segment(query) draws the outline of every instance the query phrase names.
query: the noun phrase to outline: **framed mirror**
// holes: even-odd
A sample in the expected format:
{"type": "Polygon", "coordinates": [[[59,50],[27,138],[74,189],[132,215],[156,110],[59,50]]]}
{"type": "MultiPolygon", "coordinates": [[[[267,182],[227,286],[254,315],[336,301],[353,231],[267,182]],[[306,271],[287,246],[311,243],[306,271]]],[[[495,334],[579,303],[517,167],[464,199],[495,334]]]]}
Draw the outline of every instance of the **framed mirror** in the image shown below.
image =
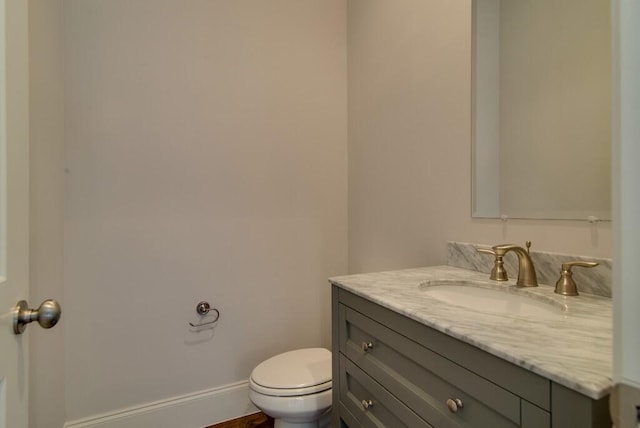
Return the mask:
{"type": "Polygon", "coordinates": [[[473,21],[472,172],[472,216],[490,218],[583,219],[611,220],[611,5],[609,0],[473,0],[473,21]]]}

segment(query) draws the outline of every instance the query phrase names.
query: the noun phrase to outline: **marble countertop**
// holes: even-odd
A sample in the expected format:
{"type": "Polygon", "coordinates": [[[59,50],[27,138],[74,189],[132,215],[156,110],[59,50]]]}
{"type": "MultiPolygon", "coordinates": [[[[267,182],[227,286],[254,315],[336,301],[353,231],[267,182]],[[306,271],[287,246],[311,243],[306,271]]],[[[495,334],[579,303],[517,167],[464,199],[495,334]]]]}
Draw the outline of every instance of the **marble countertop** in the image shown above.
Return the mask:
{"type": "Polygon", "coordinates": [[[553,287],[544,285],[533,288],[516,287],[513,280],[503,283],[489,280],[488,274],[447,266],[435,266],[422,268],[344,276],[330,278],[331,283],[426,325],[547,378],[594,399],[602,398],[610,392],[612,385],[612,299],[582,293],[576,297],[566,297],[555,294],[553,287]],[[545,300],[559,306],[563,304],[565,311],[553,316],[536,315],[525,318],[517,315],[501,315],[484,311],[481,307],[473,309],[443,303],[423,291],[426,284],[438,280],[457,280],[488,288],[499,288],[508,292],[525,293],[538,300],[545,300]]]}

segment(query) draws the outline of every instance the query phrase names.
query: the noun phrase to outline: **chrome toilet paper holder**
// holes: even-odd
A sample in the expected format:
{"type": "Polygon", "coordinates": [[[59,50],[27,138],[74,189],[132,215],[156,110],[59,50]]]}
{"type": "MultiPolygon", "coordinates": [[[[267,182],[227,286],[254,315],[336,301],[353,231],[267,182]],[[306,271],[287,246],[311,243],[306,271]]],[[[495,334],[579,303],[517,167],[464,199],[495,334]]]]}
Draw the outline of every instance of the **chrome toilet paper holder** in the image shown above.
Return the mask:
{"type": "Polygon", "coordinates": [[[207,301],[200,301],[196,306],[196,312],[203,317],[207,315],[211,312],[215,312],[214,319],[210,321],[202,323],[196,324],[189,322],[190,327],[199,327],[216,323],[219,320],[220,314],[219,310],[211,307],[207,301]]]}

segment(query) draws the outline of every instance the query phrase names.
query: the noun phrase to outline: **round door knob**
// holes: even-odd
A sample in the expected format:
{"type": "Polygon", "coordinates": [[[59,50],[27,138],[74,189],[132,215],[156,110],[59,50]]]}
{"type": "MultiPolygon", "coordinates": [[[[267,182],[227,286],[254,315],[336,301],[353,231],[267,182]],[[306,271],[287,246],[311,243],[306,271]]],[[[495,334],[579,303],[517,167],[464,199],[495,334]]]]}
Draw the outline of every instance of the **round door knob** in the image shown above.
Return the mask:
{"type": "Polygon", "coordinates": [[[36,320],[40,326],[46,329],[50,328],[56,325],[60,318],[61,314],[61,306],[55,299],[47,299],[36,310],[28,308],[28,303],[24,300],[18,302],[14,309],[13,322],[13,329],[15,334],[22,334],[26,328],[26,325],[36,320]]]}
{"type": "Polygon", "coordinates": [[[448,399],[446,402],[447,406],[452,413],[457,413],[458,409],[459,409],[463,408],[463,404],[461,400],[458,398],[454,398],[456,399],[448,399]]]}
{"type": "Polygon", "coordinates": [[[374,346],[375,345],[371,342],[362,342],[361,347],[363,352],[365,352],[365,353],[371,350],[374,346]]]}
{"type": "Polygon", "coordinates": [[[361,403],[364,409],[366,410],[374,406],[372,400],[362,400],[361,403]]]}

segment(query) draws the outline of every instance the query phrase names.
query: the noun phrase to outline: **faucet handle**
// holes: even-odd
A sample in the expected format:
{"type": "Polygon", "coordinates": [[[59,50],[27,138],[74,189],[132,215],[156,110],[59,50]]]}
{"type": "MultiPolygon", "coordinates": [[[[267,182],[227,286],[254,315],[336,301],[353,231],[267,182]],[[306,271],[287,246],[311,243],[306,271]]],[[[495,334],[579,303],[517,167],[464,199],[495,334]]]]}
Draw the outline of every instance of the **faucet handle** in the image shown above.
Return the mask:
{"type": "Polygon", "coordinates": [[[490,254],[495,256],[496,254],[496,252],[494,250],[486,248],[476,248],[476,251],[482,253],[490,254]]]}
{"type": "Polygon", "coordinates": [[[495,257],[494,266],[491,272],[490,277],[491,280],[502,281],[508,281],[508,276],[506,271],[504,268],[503,255],[499,255],[496,251],[490,249],[480,248],[475,249],[481,253],[490,254],[495,257]]]}
{"type": "Polygon", "coordinates": [[[575,296],[579,295],[576,284],[572,277],[572,272],[571,270],[573,266],[591,268],[596,266],[600,263],[594,262],[573,261],[571,262],[562,263],[561,275],[557,282],[556,281],[555,293],[567,296],[575,296]]]}
{"type": "Polygon", "coordinates": [[[514,244],[502,244],[498,245],[492,246],[492,251],[494,251],[497,256],[504,256],[508,251],[513,249],[518,248],[518,246],[514,244]]]}

